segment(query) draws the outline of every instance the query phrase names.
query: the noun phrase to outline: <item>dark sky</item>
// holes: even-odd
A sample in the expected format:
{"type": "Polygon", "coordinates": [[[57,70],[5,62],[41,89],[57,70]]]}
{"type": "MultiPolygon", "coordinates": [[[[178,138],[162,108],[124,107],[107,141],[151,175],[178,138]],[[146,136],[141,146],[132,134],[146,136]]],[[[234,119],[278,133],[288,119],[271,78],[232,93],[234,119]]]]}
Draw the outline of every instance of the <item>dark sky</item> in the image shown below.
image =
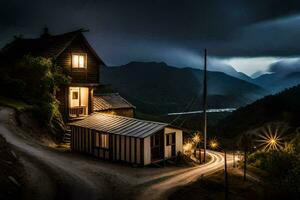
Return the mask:
{"type": "MultiPolygon", "coordinates": [[[[0,2],[0,45],[2,46],[12,39],[13,35],[21,34],[25,37],[33,37],[38,36],[45,25],[49,27],[51,33],[57,34],[83,27],[91,31],[85,34],[93,46],[108,65],[124,64],[132,60],[155,61],[165,61],[173,65],[197,67],[204,47],[208,48],[210,56],[220,60],[248,57],[252,58],[261,57],[294,57],[300,55],[300,0],[294,0],[161,0],[54,0],[10,0],[0,2]]],[[[260,68],[254,66],[256,71],[260,68]]]]}

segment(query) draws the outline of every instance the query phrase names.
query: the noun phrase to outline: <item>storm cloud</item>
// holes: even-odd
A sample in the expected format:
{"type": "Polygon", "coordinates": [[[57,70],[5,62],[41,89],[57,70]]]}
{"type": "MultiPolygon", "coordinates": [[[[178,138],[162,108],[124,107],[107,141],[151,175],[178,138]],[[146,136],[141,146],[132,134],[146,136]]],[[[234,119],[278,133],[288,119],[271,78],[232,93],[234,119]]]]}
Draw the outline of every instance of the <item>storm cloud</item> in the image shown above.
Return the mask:
{"type": "Polygon", "coordinates": [[[25,37],[37,37],[46,24],[49,28],[51,33],[56,34],[84,27],[91,31],[85,34],[96,50],[108,65],[119,65],[133,60],[148,61],[164,61],[176,66],[184,66],[197,67],[201,61],[203,49],[207,48],[210,56],[222,59],[228,59],[234,57],[283,57],[300,56],[300,31],[298,27],[300,23],[300,2],[293,0],[282,1],[278,0],[254,0],[250,1],[234,0],[229,1],[217,0],[204,1],[194,0],[105,0],[55,0],[51,1],[41,0],[9,0],[11,1],[0,1],[0,47],[12,40],[13,36],[21,34],[25,37]]]}

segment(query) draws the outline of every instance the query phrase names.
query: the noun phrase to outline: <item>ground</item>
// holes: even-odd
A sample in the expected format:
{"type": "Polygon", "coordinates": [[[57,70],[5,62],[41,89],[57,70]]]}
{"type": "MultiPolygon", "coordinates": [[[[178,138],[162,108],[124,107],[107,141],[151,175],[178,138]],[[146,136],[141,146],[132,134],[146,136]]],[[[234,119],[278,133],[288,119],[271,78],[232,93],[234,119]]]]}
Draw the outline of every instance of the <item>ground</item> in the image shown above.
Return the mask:
{"type": "MultiPolygon", "coordinates": [[[[183,199],[196,200],[223,199],[225,198],[224,181],[224,171],[219,171],[208,177],[200,178],[196,181],[183,187],[178,188],[178,190],[169,196],[169,200],[185,200],[183,199]]],[[[250,199],[262,200],[265,199],[270,199],[271,195],[269,192],[269,188],[265,185],[263,185],[261,181],[252,175],[248,176],[246,181],[243,180],[243,175],[242,170],[238,168],[233,168],[232,166],[228,168],[229,195],[229,199],[233,200],[250,199]]]]}
{"type": "Polygon", "coordinates": [[[22,188],[23,184],[25,181],[24,179],[25,175],[24,173],[24,169],[22,165],[19,161],[16,154],[10,147],[2,136],[0,136],[0,199],[10,200],[15,199],[20,199],[22,194],[22,188]]]}
{"type": "MultiPolygon", "coordinates": [[[[159,168],[143,167],[135,168],[128,165],[99,160],[94,158],[69,152],[61,151],[49,144],[48,146],[32,137],[18,127],[14,120],[16,115],[12,109],[2,107],[0,110],[0,133],[11,145],[14,151],[18,154],[27,174],[27,191],[24,195],[25,199],[46,199],[98,199],[141,199],[145,200],[150,199],[167,199],[169,195],[179,186],[188,184],[196,180],[201,176],[206,176],[222,169],[224,161],[223,155],[219,152],[207,151],[211,157],[210,161],[204,165],[192,167],[181,167],[171,166],[163,168],[159,168]]],[[[228,159],[228,164],[232,163],[232,159],[228,159]]]]}

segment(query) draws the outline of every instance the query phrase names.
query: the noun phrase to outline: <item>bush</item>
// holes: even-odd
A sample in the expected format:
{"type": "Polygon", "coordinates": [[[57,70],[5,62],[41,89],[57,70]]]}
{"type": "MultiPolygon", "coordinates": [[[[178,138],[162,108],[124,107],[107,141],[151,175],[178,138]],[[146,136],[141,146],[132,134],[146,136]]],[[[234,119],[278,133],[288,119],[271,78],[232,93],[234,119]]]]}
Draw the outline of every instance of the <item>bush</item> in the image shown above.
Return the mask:
{"type": "Polygon", "coordinates": [[[299,146],[300,133],[295,133],[297,134],[293,134],[292,139],[287,142],[280,150],[276,151],[274,150],[270,151],[266,151],[260,150],[253,153],[249,155],[248,160],[249,164],[262,169],[266,171],[270,174],[270,177],[272,184],[280,194],[279,195],[286,198],[295,199],[300,196],[300,157],[299,150],[300,144],[299,146]]]}
{"type": "Polygon", "coordinates": [[[5,95],[22,100],[27,103],[33,105],[33,113],[42,124],[48,126],[52,132],[58,131],[58,127],[63,128],[63,123],[61,115],[59,111],[59,102],[54,96],[61,86],[66,85],[70,82],[70,77],[64,73],[64,69],[56,65],[49,59],[41,57],[34,57],[30,55],[26,55],[18,62],[12,65],[5,65],[2,70],[5,74],[3,82],[7,91],[5,95]],[[58,121],[60,125],[57,125],[58,121]]]}

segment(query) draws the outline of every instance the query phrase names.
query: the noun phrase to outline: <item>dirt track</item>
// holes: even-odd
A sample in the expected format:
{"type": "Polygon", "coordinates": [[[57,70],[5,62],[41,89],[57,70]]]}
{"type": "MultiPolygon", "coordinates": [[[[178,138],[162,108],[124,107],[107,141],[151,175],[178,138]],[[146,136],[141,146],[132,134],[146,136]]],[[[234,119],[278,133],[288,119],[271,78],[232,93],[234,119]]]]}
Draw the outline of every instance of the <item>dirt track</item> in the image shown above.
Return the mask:
{"type": "Polygon", "coordinates": [[[177,187],[194,181],[200,176],[210,174],[222,169],[224,160],[222,154],[217,152],[209,152],[212,158],[210,162],[202,166],[186,168],[175,167],[157,168],[133,168],[129,166],[120,164],[97,160],[93,158],[61,151],[48,147],[42,145],[26,135],[23,131],[14,126],[12,122],[14,113],[13,110],[6,108],[0,108],[0,132],[19,154],[28,174],[30,192],[26,194],[27,199],[80,199],[90,200],[97,199],[166,199],[168,194],[177,187]]]}

